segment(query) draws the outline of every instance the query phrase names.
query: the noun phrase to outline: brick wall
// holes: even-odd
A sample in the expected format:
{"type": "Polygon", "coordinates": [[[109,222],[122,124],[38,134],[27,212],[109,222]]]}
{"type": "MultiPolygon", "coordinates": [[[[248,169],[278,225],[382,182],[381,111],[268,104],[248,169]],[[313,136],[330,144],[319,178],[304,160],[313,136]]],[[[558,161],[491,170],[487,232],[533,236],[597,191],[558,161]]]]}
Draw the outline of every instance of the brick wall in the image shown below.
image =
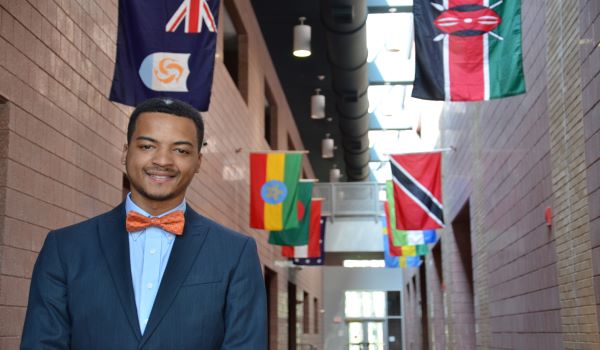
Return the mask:
{"type": "Polygon", "coordinates": [[[566,349],[592,348],[600,346],[600,342],[593,284],[592,257],[588,208],[587,171],[585,164],[585,141],[583,128],[581,59],[579,50],[580,42],[579,7],[556,0],[547,6],[548,49],[548,112],[550,119],[550,148],[552,167],[553,208],[555,213],[553,221],[553,232],[556,239],[556,248],[561,318],[564,345],[566,349]]]}
{"type": "MultiPolygon", "coordinates": [[[[0,349],[17,349],[23,321],[32,266],[48,230],[67,225],[106,211],[121,200],[123,169],[120,160],[127,120],[131,108],[109,102],[106,97],[110,87],[114,63],[117,25],[117,1],[71,0],[11,1],[0,3],[0,98],[8,100],[0,113],[0,253],[0,349]]],[[[222,35],[219,36],[219,55],[216,63],[210,111],[204,114],[207,141],[201,171],[193,181],[187,197],[191,205],[204,215],[257,239],[261,262],[277,274],[279,301],[287,299],[287,280],[291,278],[288,269],[276,266],[274,262],[281,259],[279,249],[268,244],[265,232],[248,229],[248,151],[269,149],[264,137],[264,85],[267,80],[277,106],[276,113],[280,149],[286,148],[288,137],[296,149],[303,149],[302,144],[251,7],[249,0],[227,1],[237,12],[246,34],[242,52],[241,94],[222,61],[222,35]]],[[[307,268],[294,275],[298,289],[322,301],[321,270],[307,268]]],[[[281,350],[287,345],[287,305],[279,302],[275,315],[279,331],[276,338],[281,350]]],[[[322,342],[322,334],[313,334],[311,326],[310,341],[319,346],[322,342]]],[[[312,175],[311,167],[305,162],[305,173],[312,175]]]]}
{"type": "Polygon", "coordinates": [[[600,221],[600,161],[600,119],[598,115],[600,60],[598,56],[600,2],[594,1],[522,1],[523,47],[527,94],[485,103],[446,103],[440,125],[442,147],[455,146],[457,151],[444,153],[443,166],[444,203],[447,227],[440,231],[444,289],[435,278],[436,264],[427,262],[428,300],[434,307],[442,301],[445,313],[430,316],[430,348],[464,349],[472,347],[465,336],[466,324],[461,321],[462,283],[469,276],[461,267],[458,241],[452,224],[468,202],[473,266],[475,334],[477,348],[500,349],[533,349],[598,348],[598,307],[600,303],[600,240],[598,236],[600,221]],[[553,227],[547,228],[544,217],[545,207],[552,207],[554,214],[553,227]],[[444,333],[444,342],[431,336],[444,333]]]}
{"type": "Polygon", "coordinates": [[[590,228],[589,232],[592,251],[596,314],[599,318],[600,323],[600,189],[600,106],[600,50],[598,46],[600,40],[600,2],[591,0],[581,0],[580,5],[580,29],[581,33],[580,42],[581,74],[582,100],[583,126],[584,131],[587,178],[588,208],[590,228]]]}

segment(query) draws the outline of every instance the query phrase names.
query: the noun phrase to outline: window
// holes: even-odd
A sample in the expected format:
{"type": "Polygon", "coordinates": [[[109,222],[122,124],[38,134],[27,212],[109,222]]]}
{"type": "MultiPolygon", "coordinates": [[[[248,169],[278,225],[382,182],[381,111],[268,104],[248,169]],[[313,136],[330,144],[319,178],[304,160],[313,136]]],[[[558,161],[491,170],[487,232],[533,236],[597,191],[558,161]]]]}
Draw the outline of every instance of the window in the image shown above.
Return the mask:
{"type": "Polygon", "coordinates": [[[401,305],[400,292],[398,291],[389,291],[391,292],[387,292],[387,314],[390,316],[400,316],[401,314],[401,305]]]}
{"type": "Polygon", "coordinates": [[[248,72],[247,61],[247,36],[243,27],[241,19],[233,1],[224,1],[221,9],[220,20],[223,24],[222,28],[223,32],[223,61],[232,79],[243,97],[247,101],[248,96],[247,81],[248,72]]]}
{"type": "Polygon", "coordinates": [[[297,343],[297,329],[296,325],[297,321],[296,314],[297,310],[296,309],[297,304],[296,293],[296,285],[288,281],[288,344],[288,350],[296,350],[297,348],[296,341],[297,343]]]}
{"type": "Polygon", "coordinates": [[[276,103],[269,85],[267,81],[265,81],[264,102],[264,136],[271,149],[277,149],[278,139],[278,131],[277,108],[276,103]]]}
{"type": "Polygon", "coordinates": [[[268,344],[268,349],[277,349],[277,331],[278,327],[277,302],[277,273],[265,266],[264,271],[264,275],[265,285],[267,293],[267,300],[268,344]]]}
{"type": "Polygon", "coordinates": [[[320,313],[318,300],[315,296],[315,298],[313,298],[313,313],[314,333],[317,334],[319,333],[319,317],[320,313]]]}
{"type": "Polygon", "coordinates": [[[308,334],[306,333],[310,333],[310,317],[309,319],[310,313],[309,311],[310,307],[310,302],[309,295],[305,290],[303,293],[303,333],[308,334]]]}
{"type": "Polygon", "coordinates": [[[348,318],[368,318],[385,317],[385,292],[381,291],[345,291],[345,316],[348,318]]]}

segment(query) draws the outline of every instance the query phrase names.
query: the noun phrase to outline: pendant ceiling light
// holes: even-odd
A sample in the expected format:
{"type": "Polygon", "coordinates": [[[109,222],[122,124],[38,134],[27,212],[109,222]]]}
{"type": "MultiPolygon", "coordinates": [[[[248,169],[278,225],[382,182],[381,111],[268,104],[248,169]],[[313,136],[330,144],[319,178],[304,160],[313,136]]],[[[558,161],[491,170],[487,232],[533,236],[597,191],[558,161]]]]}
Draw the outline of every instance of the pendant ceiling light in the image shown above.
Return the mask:
{"type": "Polygon", "coordinates": [[[325,96],[320,94],[321,89],[317,88],[316,90],[315,88],[315,94],[311,96],[311,118],[314,119],[321,119],[325,118],[325,96]]]}
{"type": "Polygon", "coordinates": [[[327,133],[325,137],[325,138],[322,139],[322,158],[327,159],[333,158],[334,156],[334,151],[335,147],[334,143],[334,139],[331,138],[329,133],[327,133]]]}
{"type": "Polygon", "coordinates": [[[341,175],[341,173],[339,167],[338,169],[336,164],[335,163],[331,169],[330,168],[329,175],[329,182],[339,182],[341,175]]]}
{"type": "Polygon", "coordinates": [[[299,17],[300,24],[294,26],[293,47],[293,55],[297,57],[307,57],[311,55],[311,26],[304,24],[306,17],[299,17]]]}

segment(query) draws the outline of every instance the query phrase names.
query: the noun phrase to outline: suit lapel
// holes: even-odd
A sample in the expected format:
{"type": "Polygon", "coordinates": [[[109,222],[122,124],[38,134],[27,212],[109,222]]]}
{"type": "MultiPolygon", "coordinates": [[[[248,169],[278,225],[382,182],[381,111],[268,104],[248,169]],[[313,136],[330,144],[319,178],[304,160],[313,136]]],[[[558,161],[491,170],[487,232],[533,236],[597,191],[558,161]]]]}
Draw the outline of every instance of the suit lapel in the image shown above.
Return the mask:
{"type": "Polygon", "coordinates": [[[99,233],[100,244],[105,257],[121,303],[132,329],[138,340],[142,339],[139,325],[132,282],[128,235],[125,229],[125,210],[124,203],[122,203],[99,220],[99,233]]]}
{"type": "Polygon", "coordinates": [[[209,227],[202,223],[200,216],[188,206],[185,215],[185,225],[183,235],[177,237],[175,241],[151,312],[149,320],[143,335],[140,347],[145,343],[152,334],[170,307],[178,291],[189,272],[205,240],[209,227]]]}

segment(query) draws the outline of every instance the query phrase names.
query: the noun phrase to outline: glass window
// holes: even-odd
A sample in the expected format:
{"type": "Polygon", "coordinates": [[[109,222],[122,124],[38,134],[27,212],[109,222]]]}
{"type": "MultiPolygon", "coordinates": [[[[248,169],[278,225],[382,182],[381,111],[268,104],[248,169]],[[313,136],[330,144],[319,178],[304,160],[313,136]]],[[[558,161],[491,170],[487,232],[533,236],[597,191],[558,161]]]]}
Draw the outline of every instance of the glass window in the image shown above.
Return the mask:
{"type": "Polygon", "coordinates": [[[385,317],[385,292],[381,291],[345,291],[345,316],[348,318],[364,318],[385,317]]]}
{"type": "Polygon", "coordinates": [[[400,316],[401,314],[401,303],[400,292],[398,291],[389,291],[391,292],[387,292],[387,312],[388,316],[400,316]]]}

